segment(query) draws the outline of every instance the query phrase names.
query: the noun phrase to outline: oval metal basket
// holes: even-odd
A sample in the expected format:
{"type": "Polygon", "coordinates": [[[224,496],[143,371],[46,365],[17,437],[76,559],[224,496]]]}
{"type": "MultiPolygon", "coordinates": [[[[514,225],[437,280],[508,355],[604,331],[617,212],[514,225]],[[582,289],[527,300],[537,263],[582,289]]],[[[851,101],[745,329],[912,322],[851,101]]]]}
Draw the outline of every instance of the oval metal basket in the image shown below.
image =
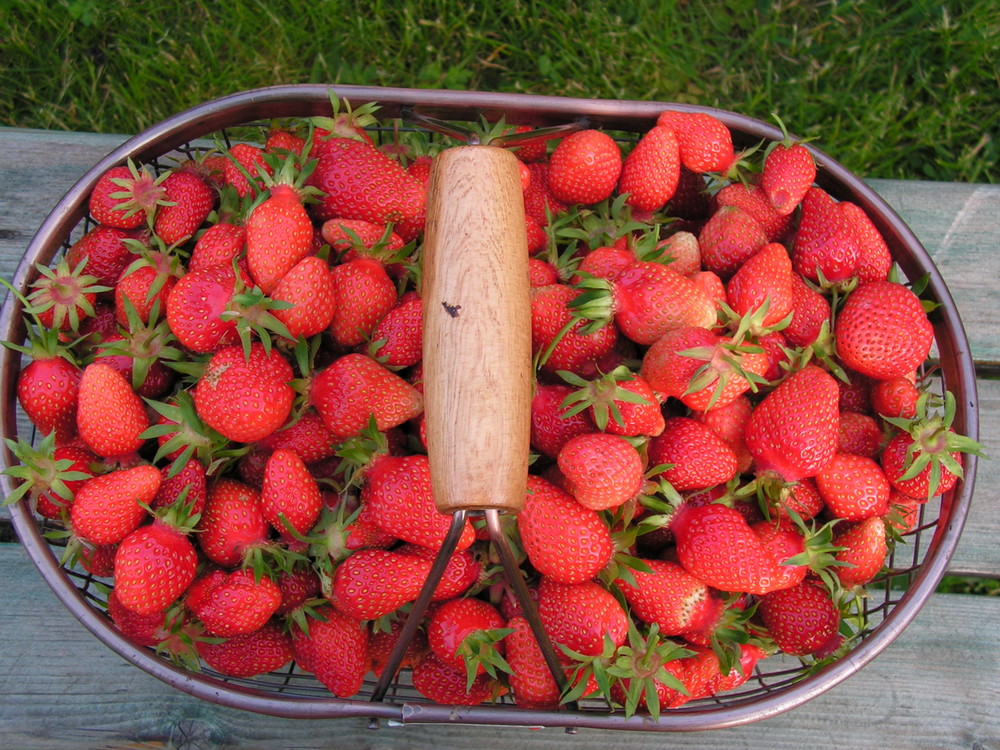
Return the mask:
{"type": "MultiPolygon", "coordinates": [[[[302,718],[365,717],[403,723],[468,723],[664,731],[708,730],[749,723],[792,709],[842,682],[882,652],[914,618],[938,584],[955,549],[968,511],[975,477],[975,456],[967,456],[964,479],[942,497],[921,507],[919,523],[895,549],[884,572],[868,586],[870,596],[864,603],[869,627],[848,655],[814,672],[788,656],[764,659],[744,686],[726,693],[663,712],[659,719],[610,711],[604,702],[582,700],[577,710],[528,710],[507,702],[470,707],[439,706],[419,696],[404,671],[381,701],[370,700],[375,682],[366,682],[363,692],[349,701],[333,697],[316,679],[296,668],[249,679],[232,679],[207,671],[192,673],[125,639],[107,617],[104,606],[108,582],[59,565],[59,549],[51,547],[25,501],[10,507],[14,525],[29,556],[60,600],[101,641],[130,662],[172,686],[210,702],[271,715],[302,718]]],[[[36,263],[48,264],[88,227],[87,198],[98,179],[108,168],[131,161],[154,164],[167,155],[202,149],[206,136],[282,118],[331,114],[330,94],[358,105],[372,101],[381,104],[380,116],[394,118],[407,111],[447,121],[474,122],[482,116],[540,128],[582,119],[592,126],[623,133],[644,133],[665,108],[712,113],[730,127],[737,147],[783,137],[779,129],[746,116],[715,109],[662,102],[594,100],[525,95],[321,85],[291,85],[246,91],[205,103],[169,118],[133,137],[95,164],[59,201],[31,241],[11,283],[23,293],[37,276],[36,263]]],[[[818,165],[817,183],[837,199],[853,201],[865,210],[885,238],[900,269],[911,280],[927,275],[926,296],[940,304],[932,316],[936,334],[937,380],[955,395],[959,410],[953,427],[962,434],[979,437],[975,377],[969,346],[954,301],[929,255],[897,214],[857,176],[810,144],[818,165]]],[[[3,348],[0,375],[4,438],[25,437],[30,427],[17,408],[16,381],[21,365],[19,353],[3,348]]],[[[18,343],[26,337],[20,304],[10,294],[1,312],[4,339],[18,343]]],[[[14,490],[11,477],[1,476],[4,495],[14,490]]],[[[3,449],[4,468],[16,461],[10,450],[3,449]]]]}

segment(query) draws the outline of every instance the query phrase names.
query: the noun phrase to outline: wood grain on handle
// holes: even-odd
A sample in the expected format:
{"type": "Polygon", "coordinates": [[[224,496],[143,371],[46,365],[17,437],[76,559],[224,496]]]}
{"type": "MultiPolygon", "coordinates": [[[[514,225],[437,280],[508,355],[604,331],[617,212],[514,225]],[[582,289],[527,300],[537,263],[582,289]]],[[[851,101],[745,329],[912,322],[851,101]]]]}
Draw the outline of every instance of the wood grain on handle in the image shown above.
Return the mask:
{"type": "Polygon", "coordinates": [[[429,183],[422,280],[423,318],[423,372],[427,445],[435,504],[443,514],[463,510],[495,509],[517,513],[523,506],[528,465],[532,384],[529,283],[523,199],[516,159],[509,151],[489,146],[464,146],[443,151],[435,159],[429,183]]]}

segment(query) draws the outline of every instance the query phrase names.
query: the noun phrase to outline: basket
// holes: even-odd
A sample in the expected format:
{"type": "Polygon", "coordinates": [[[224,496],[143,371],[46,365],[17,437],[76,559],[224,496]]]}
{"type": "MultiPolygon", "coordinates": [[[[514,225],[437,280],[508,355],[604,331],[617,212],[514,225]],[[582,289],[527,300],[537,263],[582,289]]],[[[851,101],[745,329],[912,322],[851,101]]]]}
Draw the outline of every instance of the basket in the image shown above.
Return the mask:
{"type": "MultiPolygon", "coordinates": [[[[381,701],[369,700],[375,683],[366,682],[363,692],[349,701],[333,697],[316,679],[293,666],[285,671],[247,679],[228,678],[211,672],[191,673],[122,637],[104,612],[108,582],[59,565],[59,549],[52,547],[24,501],[10,507],[14,525],[33,563],[61,601],[99,640],[136,666],[180,690],[213,703],[276,716],[303,718],[361,717],[398,723],[468,723],[540,727],[549,726],[658,731],[685,731],[724,728],[756,721],[795,708],[843,681],[886,649],[915,616],[936,588],[957,545],[970,504],[975,476],[975,456],[966,456],[965,478],[944,496],[921,507],[918,524],[895,549],[883,574],[868,586],[871,597],[864,602],[869,627],[848,655],[814,672],[788,656],[764,659],[741,688],[661,713],[659,719],[610,711],[604,702],[583,700],[576,710],[532,710],[507,702],[471,707],[437,706],[416,693],[404,670],[381,701]]],[[[579,121],[622,134],[645,132],[665,108],[713,114],[730,128],[737,147],[783,138],[779,130],[758,120],[721,110],[663,102],[594,100],[525,95],[344,86],[292,85],[246,91],[202,104],[163,121],[125,142],[89,170],[55,206],[31,241],[11,283],[23,293],[36,276],[35,263],[48,264],[88,227],[87,197],[99,177],[108,169],[131,160],[151,164],[171,153],[192,153],[208,142],[198,140],[214,132],[229,138],[228,131],[277,118],[329,115],[331,94],[355,105],[374,101],[381,105],[380,116],[397,117],[409,111],[439,120],[465,122],[503,117],[510,124],[544,127],[579,121]]],[[[968,343],[954,302],[937,268],[908,227],[874,191],[833,159],[810,145],[818,166],[817,183],[837,199],[853,201],[866,211],[883,235],[901,271],[911,280],[927,275],[926,296],[940,305],[933,315],[939,363],[933,376],[957,397],[956,431],[975,439],[978,435],[975,376],[968,343]]],[[[4,348],[0,375],[4,439],[28,435],[25,418],[19,418],[15,386],[21,365],[19,353],[4,348]]],[[[1,312],[4,339],[20,343],[26,336],[19,303],[10,294],[1,312]]],[[[10,476],[0,477],[5,496],[14,489],[10,476]]],[[[3,449],[4,468],[16,461],[10,451],[3,449]]]]}

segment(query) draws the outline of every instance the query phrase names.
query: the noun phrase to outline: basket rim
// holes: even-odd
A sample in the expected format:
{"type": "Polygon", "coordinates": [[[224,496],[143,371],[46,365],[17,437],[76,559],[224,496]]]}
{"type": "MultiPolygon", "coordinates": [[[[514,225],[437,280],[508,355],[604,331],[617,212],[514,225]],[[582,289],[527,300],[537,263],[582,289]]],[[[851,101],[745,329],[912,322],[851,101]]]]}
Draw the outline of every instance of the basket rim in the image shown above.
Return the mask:
{"type": "MultiPolygon", "coordinates": [[[[527,709],[511,706],[454,707],[401,702],[391,704],[339,698],[308,699],[267,694],[180,669],[126,640],[84,597],[62,569],[24,501],[10,506],[14,526],[28,555],[54,593],[88,630],[123,658],[166,683],[210,702],[277,716],[297,718],[367,717],[402,723],[480,723],[502,725],[578,727],[655,731],[687,731],[726,728],[756,721],[793,709],[839,684],[879,655],[915,617],[940,581],[958,543],[967,515],[975,482],[976,456],[968,455],[964,479],[942,498],[942,515],[916,577],[888,615],[847,656],[798,681],[767,694],[720,705],[685,707],[662,712],[659,722],[647,716],[527,709]]],[[[49,263],[70,231],[86,215],[86,199],[101,173],[130,159],[142,161],[160,156],[198,136],[240,124],[271,118],[330,114],[330,95],[347,99],[355,106],[372,100],[382,104],[381,114],[395,117],[406,107],[443,119],[473,119],[477,113],[506,116],[508,122],[538,126],[560,124],[582,116],[589,125],[619,130],[640,130],[650,127],[664,109],[709,113],[723,121],[736,135],[756,141],[782,139],[781,130],[752,117],[711,107],[655,101],[586,99],[543,95],[316,84],[293,84],[242,91],[191,107],[131,137],[99,161],[68,190],[44,220],[30,242],[11,282],[22,294],[33,279],[35,262],[49,263]]],[[[928,274],[928,291],[940,304],[934,323],[942,362],[951,363],[957,375],[945,381],[960,405],[955,429],[978,440],[978,400],[973,359],[957,307],[937,267],[912,231],[888,204],[863,181],[811,143],[806,144],[820,167],[817,182],[839,199],[849,199],[861,205],[893,248],[905,247],[906,259],[895,258],[909,278],[928,274]]],[[[21,355],[5,347],[0,365],[0,402],[3,408],[3,438],[16,438],[16,382],[21,355]]],[[[24,340],[20,302],[9,293],[0,313],[0,324],[6,341],[24,340]]],[[[0,486],[5,496],[14,489],[10,476],[2,475],[0,486]]],[[[16,463],[11,451],[3,446],[3,467],[16,463]]]]}

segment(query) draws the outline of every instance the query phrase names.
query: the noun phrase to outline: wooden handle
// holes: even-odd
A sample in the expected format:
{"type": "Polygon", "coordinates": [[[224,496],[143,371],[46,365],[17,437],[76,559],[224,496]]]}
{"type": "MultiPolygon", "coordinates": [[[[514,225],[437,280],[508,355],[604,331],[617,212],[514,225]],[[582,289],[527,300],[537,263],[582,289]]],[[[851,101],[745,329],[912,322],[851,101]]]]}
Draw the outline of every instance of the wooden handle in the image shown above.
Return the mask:
{"type": "Polygon", "coordinates": [[[423,321],[423,370],[427,448],[435,503],[441,512],[492,509],[516,513],[523,507],[528,467],[532,378],[528,258],[523,199],[516,159],[508,150],[489,146],[464,146],[443,151],[435,159],[429,182],[422,279],[423,321]]]}

